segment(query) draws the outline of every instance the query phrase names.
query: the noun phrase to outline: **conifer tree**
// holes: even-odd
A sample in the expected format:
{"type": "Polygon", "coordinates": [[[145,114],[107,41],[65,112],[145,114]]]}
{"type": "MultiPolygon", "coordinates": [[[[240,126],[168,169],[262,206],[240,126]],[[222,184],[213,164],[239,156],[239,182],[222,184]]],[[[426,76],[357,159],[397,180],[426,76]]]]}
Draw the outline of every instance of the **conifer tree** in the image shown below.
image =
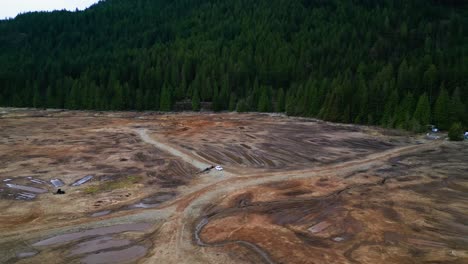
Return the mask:
{"type": "Polygon", "coordinates": [[[277,99],[276,112],[280,112],[280,113],[285,111],[285,96],[283,88],[280,88],[278,91],[277,95],[277,99]]]}
{"type": "Polygon", "coordinates": [[[270,106],[270,100],[268,96],[267,88],[265,87],[262,88],[262,93],[258,103],[257,111],[262,112],[268,112],[270,109],[269,104],[270,106]]]}
{"type": "MultiPolygon", "coordinates": [[[[466,105],[462,102],[461,98],[462,98],[461,94],[460,89],[458,86],[454,91],[451,98],[450,102],[449,111],[450,119],[451,123],[462,122],[466,122],[468,125],[468,112],[466,108],[466,105]]],[[[468,101],[465,100],[466,104],[468,101]]]]}
{"type": "Polygon", "coordinates": [[[242,99],[238,101],[237,106],[237,112],[243,113],[241,112],[246,112],[248,111],[248,107],[245,99],[242,99]]]}
{"type": "Polygon", "coordinates": [[[194,90],[196,91],[193,91],[192,100],[192,110],[195,111],[200,111],[200,98],[198,90],[194,90]]]}
{"type": "Polygon", "coordinates": [[[162,89],[160,97],[160,111],[164,111],[166,112],[171,111],[172,107],[171,97],[171,93],[170,89],[167,84],[165,84],[162,89]]]}
{"type": "Polygon", "coordinates": [[[414,129],[417,130],[422,131],[423,128],[430,123],[430,106],[428,97],[426,93],[424,93],[424,94],[420,96],[413,117],[418,124],[420,125],[419,129],[414,129]]]}
{"type": "Polygon", "coordinates": [[[380,124],[385,127],[393,127],[395,124],[395,112],[398,106],[399,100],[398,94],[396,90],[393,90],[392,94],[390,96],[386,101],[386,102],[383,115],[380,124]]]}
{"type": "Polygon", "coordinates": [[[410,130],[413,114],[415,110],[415,102],[413,94],[410,92],[408,92],[403,99],[397,108],[396,116],[395,127],[403,129],[410,130]]]}
{"type": "Polygon", "coordinates": [[[237,99],[236,95],[237,94],[231,93],[230,97],[228,110],[231,111],[235,111],[236,109],[237,103],[237,99]]]}
{"type": "Polygon", "coordinates": [[[447,130],[450,128],[451,122],[450,123],[451,119],[449,112],[450,103],[450,99],[448,93],[444,87],[443,86],[435,104],[434,111],[434,119],[435,123],[440,129],[447,130]]]}
{"type": "Polygon", "coordinates": [[[37,83],[34,86],[34,92],[33,103],[33,107],[38,108],[42,106],[42,95],[41,95],[39,87],[37,83]]]}

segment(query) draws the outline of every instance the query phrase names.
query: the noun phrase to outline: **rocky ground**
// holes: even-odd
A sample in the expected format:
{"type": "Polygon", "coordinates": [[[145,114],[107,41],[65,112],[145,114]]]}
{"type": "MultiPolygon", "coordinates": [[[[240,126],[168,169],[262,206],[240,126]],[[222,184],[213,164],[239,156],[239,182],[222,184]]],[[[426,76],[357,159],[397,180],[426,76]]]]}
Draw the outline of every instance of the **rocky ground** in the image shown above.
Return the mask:
{"type": "Polygon", "coordinates": [[[222,114],[194,113],[172,114],[123,112],[94,112],[16,109],[0,109],[0,263],[310,263],[466,263],[468,259],[468,146],[466,142],[454,143],[443,140],[432,141],[400,132],[376,128],[326,123],[322,121],[263,114],[222,114]],[[204,170],[213,165],[223,165],[224,171],[204,170]],[[55,194],[58,188],[66,192],[62,195],[55,194]]]}

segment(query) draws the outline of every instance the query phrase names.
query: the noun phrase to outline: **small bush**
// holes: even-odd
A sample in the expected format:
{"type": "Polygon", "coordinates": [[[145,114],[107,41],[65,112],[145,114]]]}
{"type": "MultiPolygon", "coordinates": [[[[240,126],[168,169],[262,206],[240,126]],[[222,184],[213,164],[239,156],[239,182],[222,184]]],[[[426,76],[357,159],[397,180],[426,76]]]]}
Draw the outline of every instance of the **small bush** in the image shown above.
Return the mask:
{"type": "Polygon", "coordinates": [[[463,133],[463,129],[461,123],[454,123],[451,127],[448,135],[450,140],[453,141],[463,141],[464,139],[463,133]]]}

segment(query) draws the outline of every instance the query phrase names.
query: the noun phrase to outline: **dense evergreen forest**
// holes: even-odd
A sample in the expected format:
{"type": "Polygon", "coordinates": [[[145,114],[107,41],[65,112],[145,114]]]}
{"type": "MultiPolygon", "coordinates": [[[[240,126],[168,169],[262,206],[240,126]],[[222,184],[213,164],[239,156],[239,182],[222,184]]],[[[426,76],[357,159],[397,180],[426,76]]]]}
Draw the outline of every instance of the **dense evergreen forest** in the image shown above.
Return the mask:
{"type": "Polygon", "coordinates": [[[28,13],[9,20],[0,21],[0,106],[114,110],[153,110],[170,111],[176,102],[187,100],[192,102],[194,110],[199,110],[201,102],[212,102],[213,110],[286,112],[290,115],[316,117],[332,121],[377,125],[420,131],[428,124],[433,123],[446,130],[456,121],[468,126],[468,9],[465,1],[404,0],[130,0],[109,0],[100,2],[83,12],[28,13]]]}

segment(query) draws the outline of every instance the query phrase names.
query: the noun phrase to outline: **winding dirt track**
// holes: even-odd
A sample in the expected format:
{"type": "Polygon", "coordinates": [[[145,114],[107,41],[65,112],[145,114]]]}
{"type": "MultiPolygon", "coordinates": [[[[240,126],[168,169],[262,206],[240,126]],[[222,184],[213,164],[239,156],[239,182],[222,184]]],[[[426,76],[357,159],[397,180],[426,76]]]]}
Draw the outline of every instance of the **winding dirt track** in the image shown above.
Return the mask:
{"type": "MultiPolygon", "coordinates": [[[[205,263],[210,260],[203,259],[203,255],[200,250],[194,243],[198,238],[199,230],[192,223],[193,219],[197,219],[202,213],[203,205],[217,200],[225,194],[244,188],[256,185],[282,181],[302,179],[311,177],[345,175],[355,171],[364,169],[375,166],[379,166],[379,161],[385,161],[394,157],[404,155],[434,147],[434,144],[421,144],[392,149],[387,151],[371,155],[362,159],[347,162],[337,165],[326,166],[312,169],[270,173],[245,175],[239,175],[229,179],[219,181],[208,185],[199,190],[189,193],[170,204],[166,208],[174,207],[177,209],[171,217],[171,224],[167,224],[171,230],[162,230],[172,234],[170,242],[164,245],[164,249],[168,251],[167,257],[164,262],[169,263],[194,263],[196,262],[205,263]]],[[[252,248],[254,252],[262,254],[265,261],[269,263],[273,263],[260,249],[253,244],[249,243],[248,247],[252,248]]],[[[148,262],[157,261],[160,257],[157,253],[154,257],[149,259],[148,262]]],[[[153,140],[145,142],[161,147],[162,146],[153,140]]],[[[140,131],[140,135],[144,138],[148,137],[144,131],[140,131]]],[[[203,246],[209,246],[200,240],[199,243],[203,246]]],[[[201,229],[200,223],[195,224],[201,229]]],[[[171,147],[166,144],[166,150],[171,147]]],[[[187,159],[187,154],[184,154],[184,159],[187,159]]],[[[244,240],[242,243],[247,244],[244,240]]]]}

